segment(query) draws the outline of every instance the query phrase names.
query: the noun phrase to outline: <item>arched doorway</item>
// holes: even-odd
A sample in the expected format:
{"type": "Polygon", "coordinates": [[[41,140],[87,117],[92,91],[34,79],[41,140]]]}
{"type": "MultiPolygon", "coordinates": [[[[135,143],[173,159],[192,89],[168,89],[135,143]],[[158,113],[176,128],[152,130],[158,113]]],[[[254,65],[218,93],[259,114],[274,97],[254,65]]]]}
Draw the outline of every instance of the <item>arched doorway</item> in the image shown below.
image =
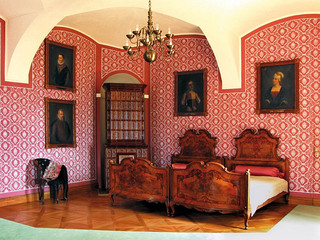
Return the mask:
{"type": "Polygon", "coordinates": [[[106,134],[106,118],[105,120],[106,113],[105,90],[102,86],[106,83],[112,83],[135,84],[141,84],[141,82],[135,77],[127,73],[116,73],[114,74],[110,76],[110,75],[106,78],[101,86],[100,91],[101,94],[99,107],[100,117],[99,133],[100,137],[99,141],[100,147],[100,160],[99,158],[100,164],[100,171],[101,175],[99,183],[99,188],[100,188],[102,192],[106,190],[107,190],[107,172],[106,170],[108,166],[106,166],[105,154],[106,134]]]}

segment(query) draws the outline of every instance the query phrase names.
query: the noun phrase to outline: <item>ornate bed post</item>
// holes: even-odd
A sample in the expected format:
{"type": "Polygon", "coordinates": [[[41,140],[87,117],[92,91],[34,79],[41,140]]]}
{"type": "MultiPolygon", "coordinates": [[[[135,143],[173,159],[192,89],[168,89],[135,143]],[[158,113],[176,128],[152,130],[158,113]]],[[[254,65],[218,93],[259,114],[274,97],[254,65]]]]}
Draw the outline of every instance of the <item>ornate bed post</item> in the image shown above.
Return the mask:
{"type": "Polygon", "coordinates": [[[168,187],[169,185],[168,192],[168,203],[169,209],[167,211],[167,215],[170,217],[174,217],[175,211],[174,205],[172,199],[172,191],[173,185],[172,187],[173,177],[172,179],[173,171],[173,167],[171,163],[169,166],[169,183],[168,187]]]}
{"type": "Polygon", "coordinates": [[[166,176],[167,176],[166,180],[167,182],[166,195],[166,199],[165,203],[166,207],[167,216],[170,217],[170,180],[171,168],[171,164],[168,164],[166,167],[166,172],[167,172],[166,176]]]}
{"type": "Polygon", "coordinates": [[[251,211],[250,198],[250,169],[247,169],[246,174],[245,172],[246,178],[246,183],[244,183],[248,186],[247,188],[246,201],[246,205],[244,211],[244,220],[245,230],[249,229],[248,228],[248,223],[250,216],[251,211]]]}
{"type": "MultiPolygon", "coordinates": [[[[114,164],[116,164],[114,160],[112,159],[108,161],[106,161],[108,164],[107,172],[108,174],[108,178],[105,179],[108,179],[107,183],[108,183],[106,187],[108,187],[106,188],[110,191],[111,205],[112,207],[114,203],[114,195],[111,190],[110,188],[111,184],[110,183],[110,168],[112,168],[114,164]]],[[[112,178],[113,180],[113,175],[112,178]]]]}
{"type": "MultiPolygon", "coordinates": [[[[284,162],[284,166],[285,180],[289,182],[290,181],[289,176],[289,161],[287,157],[283,157],[285,158],[282,158],[284,162]]],[[[288,188],[288,192],[284,197],[285,201],[288,205],[289,202],[290,192],[288,188]]]]}

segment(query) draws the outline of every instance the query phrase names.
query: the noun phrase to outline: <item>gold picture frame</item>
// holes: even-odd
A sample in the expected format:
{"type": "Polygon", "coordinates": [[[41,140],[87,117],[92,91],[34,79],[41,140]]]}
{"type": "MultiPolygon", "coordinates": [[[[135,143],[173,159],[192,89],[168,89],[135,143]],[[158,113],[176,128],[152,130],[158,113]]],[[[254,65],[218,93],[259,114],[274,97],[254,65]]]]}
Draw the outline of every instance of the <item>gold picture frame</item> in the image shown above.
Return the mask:
{"type": "Polygon", "coordinates": [[[52,148],[69,147],[76,148],[75,113],[75,101],[59,100],[55,99],[45,98],[45,125],[46,129],[45,134],[45,148],[52,148]]]}
{"type": "Polygon", "coordinates": [[[175,80],[175,105],[174,116],[207,116],[207,69],[202,69],[200,70],[187,71],[179,72],[174,72],[175,80]]]}
{"type": "Polygon", "coordinates": [[[256,63],[257,71],[257,102],[256,111],[258,114],[263,113],[299,113],[299,59],[292,60],[264,63],[256,63]]]}
{"type": "Polygon", "coordinates": [[[72,91],[75,92],[75,58],[76,46],[70,46],[45,39],[45,89],[60,89],[68,91],[72,91]]]}

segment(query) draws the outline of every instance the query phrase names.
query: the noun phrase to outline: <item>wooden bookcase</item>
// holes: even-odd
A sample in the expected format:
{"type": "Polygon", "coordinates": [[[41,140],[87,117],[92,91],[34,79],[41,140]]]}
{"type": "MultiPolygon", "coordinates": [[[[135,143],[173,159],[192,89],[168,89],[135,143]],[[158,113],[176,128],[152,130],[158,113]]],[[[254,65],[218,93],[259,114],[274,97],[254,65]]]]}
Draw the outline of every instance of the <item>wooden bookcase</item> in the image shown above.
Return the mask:
{"type": "Polygon", "coordinates": [[[105,90],[106,130],[105,159],[105,182],[106,190],[109,191],[109,162],[111,159],[117,162],[120,154],[129,155],[133,155],[136,157],[148,158],[148,147],[145,141],[145,113],[144,90],[147,85],[141,84],[130,84],[106,83],[103,86],[105,90]]]}
{"type": "Polygon", "coordinates": [[[144,90],[147,85],[141,84],[129,84],[109,83],[105,83],[103,86],[106,91],[106,147],[147,147],[145,143],[145,117],[144,90]]]}

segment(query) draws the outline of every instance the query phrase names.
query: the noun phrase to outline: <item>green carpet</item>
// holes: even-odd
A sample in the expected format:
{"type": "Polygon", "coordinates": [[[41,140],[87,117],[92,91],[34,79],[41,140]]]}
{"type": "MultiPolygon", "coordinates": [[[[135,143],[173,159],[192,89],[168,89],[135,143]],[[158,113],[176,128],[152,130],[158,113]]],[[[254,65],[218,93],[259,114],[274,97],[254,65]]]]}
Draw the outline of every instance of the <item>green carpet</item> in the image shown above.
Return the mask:
{"type": "MultiPolygon", "coordinates": [[[[231,240],[239,240],[243,239],[248,240],[267,240],[288,239],[293,240],[297,239],[320,240],[320,207],[298,205],[273,228],[268,233],[174,233],[152,232],[139,232],[117,231],[83,230],[64,229],[42,228],[36,228],[17,223],[3,219],[0,219],[0,240],[55,240],[59,239],[66,240],[79,240],[92,240],[90,239],[98,240],[102,239],[115,240],[134,240],[138,239],[145,240],[162,240],[166,239],[175,240],[202,240],[217,239],[222,240],[226,239],[231,240]]],[[[254,218],[250,220],[254,222],[254,218]]]]}
{"type": "MultiPolygon", "coordinates": [[[[198,239],[199,233],[167,233],[143,232],[111,231],[89,230],[58,229],[42,228],[37,228],[26,226],[25,225],[2,219],[0,219],[0,239],[3,240],[54,240],[60,239],[63,240],[73,240],[77,239],[84,240],[106,240],[104,239],[113,240],[134,240],[138,239],[145,240],[182,239],[193,240],[198,239]]],[[[203,235],[200,239],[208,239],[209,234],[200,234],[203,235]]]]}

